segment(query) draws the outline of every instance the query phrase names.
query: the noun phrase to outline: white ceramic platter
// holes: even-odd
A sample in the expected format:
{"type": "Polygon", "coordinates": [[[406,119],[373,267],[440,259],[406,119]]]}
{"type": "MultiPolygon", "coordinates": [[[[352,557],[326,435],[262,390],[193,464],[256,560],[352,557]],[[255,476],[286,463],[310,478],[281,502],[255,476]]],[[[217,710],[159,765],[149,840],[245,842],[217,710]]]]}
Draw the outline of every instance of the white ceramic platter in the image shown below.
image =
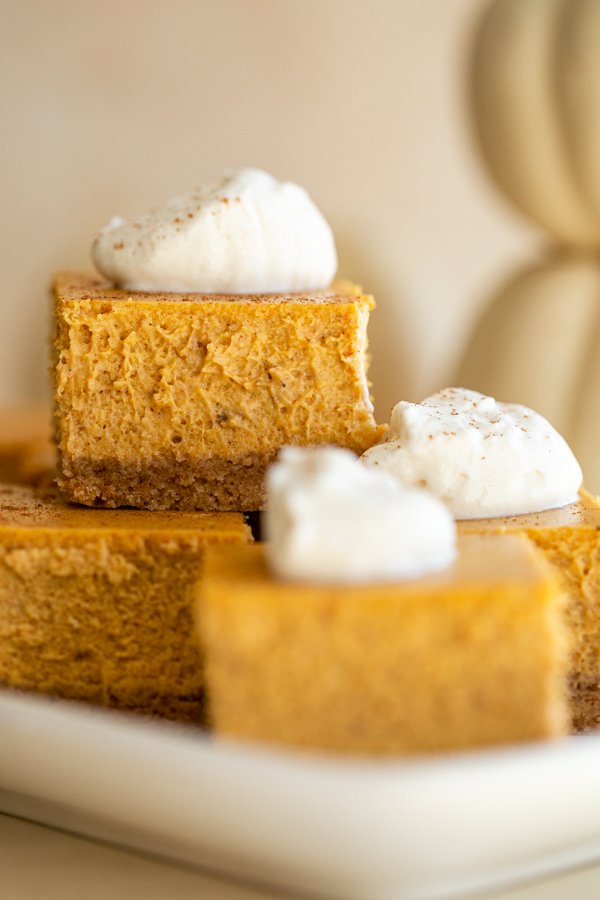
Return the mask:
{"type": "Polygon", "coordinates": [[[0,692],[0,810],[83,834],[297,893],[339,900],[412,900],[461,896],[468,892],[498,887],[600,858],[600,737],[571,738],[557,743],[407,761],[352,762],[217,742],[192,729],[145,721],[71,704],[0,692]]]}

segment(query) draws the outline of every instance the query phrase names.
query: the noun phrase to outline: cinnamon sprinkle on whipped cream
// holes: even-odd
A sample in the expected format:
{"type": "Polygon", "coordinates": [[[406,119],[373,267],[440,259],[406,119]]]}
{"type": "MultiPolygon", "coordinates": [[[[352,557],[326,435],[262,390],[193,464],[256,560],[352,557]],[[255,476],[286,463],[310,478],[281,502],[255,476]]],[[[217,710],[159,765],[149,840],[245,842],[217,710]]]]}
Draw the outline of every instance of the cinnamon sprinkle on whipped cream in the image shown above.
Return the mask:
{"type": "Polygon", "coordinates": [[[582,482],[582,471],[568,444],[546,419],[526,406],[498,402],[493,398],[474,391],[461,388],[446,388],[417,404],[401,401],[393,409],[387,440],[367,451],[361,459],[367,465],[393,474],[404,484],[425,486],[447,505],[456,518],[465,519],[524,514],[562,506],[576,501],[582,482]]]}
{"type": "Polygon", "coordinates": [[[304,189],[292,182],[280,182],[264,171],[251,168],[226,173],[216,184],[200,186],[185,196],[178,196],[128,222],[119,217],[113,218],[97,236],[92,247],[92,258],[97,269],[119,288],[133,291],[228,294],[273,293],[319,290],[329,286],[337,270],[337,256],[331,228],[304,189]]]}

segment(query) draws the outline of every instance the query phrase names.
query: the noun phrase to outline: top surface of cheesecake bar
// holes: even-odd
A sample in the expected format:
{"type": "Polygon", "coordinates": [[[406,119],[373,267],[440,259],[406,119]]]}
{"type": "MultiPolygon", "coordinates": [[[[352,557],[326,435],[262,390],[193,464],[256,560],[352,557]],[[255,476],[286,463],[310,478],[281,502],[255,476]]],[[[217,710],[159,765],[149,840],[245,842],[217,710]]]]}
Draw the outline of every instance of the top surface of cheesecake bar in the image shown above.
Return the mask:
{"type": "Polygon", "coordinates": [[[175,303],[208,303],[237,302],[255,304],[267,304],[287,302],[304,304],[308,303],[341,304],[360,300],[373,309],[374,302],[371,296],[363,294],[358,286],[348,281],[335,282],[329,289],[309,292],[265,294],[217,294],[126,291],[115,287],[97,275],[74,271],[66,271],[57,274],[54,283],[56,293],[63,302],[102,301],[106,302],[125,301],[154,304],[158,302],[175,303]]]}
{"type": "Polygon", "coordinates": [[[459,536],[458,543],[459,552],[455,562],[441,570],[418,578],[388,582],[344,584],[340,585],[298,582],[278,579],[269,569],[264,553],[264,545],[253,545],[253,549],[232,547],[207,556],[206,575],[224,585],[242,583],[249,586],[268,585],[279,594],[299,597],[326,593],[332,596],[358,597],[369,595],[403,595],[412,596],[417,593],[444,592],[450,587],[497,584],[506,585],[524,581],[539,582],[543,578],[551,580],[550,571],[538,553],[525,542],[514,536],[500,536],[491,547],[486,535],[468,534],[459,536]]]}
{"type": "Polygon", "coordinates": [[[251,540],[251,531],[240,513],[217,513],[161,511],[155,512],[127,509],[93,509],[71,505],[65,502],[55,488],[37,488],[0,484],[0,531],[6,528],[15,529],[101,531],[126,530],[137,533],[156,532],[177,534],[184,532],[203,532],[227,541],[232,540],[243,542],[251,540]]]}
{"type": "Polygon", "coordinates": [[[573,503],[539,512],[500,517],[463,520],[457,523],[460,530],[464,532],[470,531],[479,532],[489,529],[532,528],[579,528],[583,527],[600,529],[600,499],[581,489],[579,500],[573,503]]]}

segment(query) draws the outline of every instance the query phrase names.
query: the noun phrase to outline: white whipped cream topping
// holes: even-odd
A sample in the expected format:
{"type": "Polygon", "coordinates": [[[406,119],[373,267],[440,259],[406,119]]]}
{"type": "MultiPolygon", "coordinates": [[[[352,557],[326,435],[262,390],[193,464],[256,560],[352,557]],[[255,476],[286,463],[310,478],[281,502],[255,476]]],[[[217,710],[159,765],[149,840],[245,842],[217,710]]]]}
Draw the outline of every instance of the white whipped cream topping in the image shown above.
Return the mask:
{"type": "Polygon", "coordinates": [[[448,388],[433,395],[419,404],[400,402],[394,407],[387,441],[368,450],[361,459],[366,463],[392,473],[404,483],[425,486],[446,503],[456,518],[463,519],[514,515],[558,507],[576,501],[582,482],[582,471],[573,453],[561,435],[539,414],[524,406],[497,402],[494,398],[463,388],[448,388]]]}
{"type": "Polygon", "coordinates": [[[332,231],[304,188],[290,182],[280,182],[264,171],[245,168],[224,175],[216,184],[199,187],[187,195],[176,197],[129,222],[117,217],[112,219],[96,238],[92,246],[92,258],[98,270],[108,279],[124,290],[209,293],[267,293],[318,290],[329,286],[337,269],[337,257],[332,231]]]}
{"type": "Polygon", "coordinates": [[[403,486],[390,474],[365,467],[350,451],[333,447],[303,448],[286,447],[282,450],[278,460],[267,472],[268,505],[264,518],[268,562],[275,574],[283,579],[309,582],[338,583],[400,580],[420,576],[448,565],[455,558],[455,523],[446,507],[425,490],[403,486]]]}

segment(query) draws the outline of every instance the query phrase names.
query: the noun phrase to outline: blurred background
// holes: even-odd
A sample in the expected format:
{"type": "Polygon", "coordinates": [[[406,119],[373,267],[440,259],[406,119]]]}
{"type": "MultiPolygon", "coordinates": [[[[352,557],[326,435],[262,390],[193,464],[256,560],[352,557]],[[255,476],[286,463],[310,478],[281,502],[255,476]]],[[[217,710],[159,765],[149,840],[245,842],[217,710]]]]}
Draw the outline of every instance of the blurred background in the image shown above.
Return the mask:
{"type": "Polygon", "coordinates": [[[418,0],[117,0],[83,3],[72,0],[0,0],[0,106],[3,128],[0,161],[3,182],[2,291],[0,305],[0,405],[47,398],[48,285],[54,270],[90,266],[89,249],[94,234],[116,213],[126,217],[220,175],[224,168],[253,165],[305,186],[335,229],[342,274],[359,282],[378,299],[370,328],[373,382],[377,417],[384,422],[398,399],[418,400],[452,381],[534,407],[549,417],[574,445],[590,486],[600,492],[600,265],[600,61],[600,4],[595,0],[418,0]]]}
{"type": "Polygon", "coordinates": [[[490,184],[478,161],[466,110],[467,50],[482,3],[478,0],[284,0],[105,0],[99,3],[70,0],[3,2],[0,42],[3,200],[3,286],[0,310],[0,403],[42,398],[46,390],[47,286],[55,269],[89,266],[89,246],[96,231],[115,213],[127,216],[221,174],[222,168],[253,164],[306,187],[335,229],[342,272],[375,294],[379,306],[371,321],[372,378],[379,417],[387,420],[390,406],[401,398],[416,400],[447,382],[476,316],[497,276],[536,246],[537,238],[490,184]]]}

